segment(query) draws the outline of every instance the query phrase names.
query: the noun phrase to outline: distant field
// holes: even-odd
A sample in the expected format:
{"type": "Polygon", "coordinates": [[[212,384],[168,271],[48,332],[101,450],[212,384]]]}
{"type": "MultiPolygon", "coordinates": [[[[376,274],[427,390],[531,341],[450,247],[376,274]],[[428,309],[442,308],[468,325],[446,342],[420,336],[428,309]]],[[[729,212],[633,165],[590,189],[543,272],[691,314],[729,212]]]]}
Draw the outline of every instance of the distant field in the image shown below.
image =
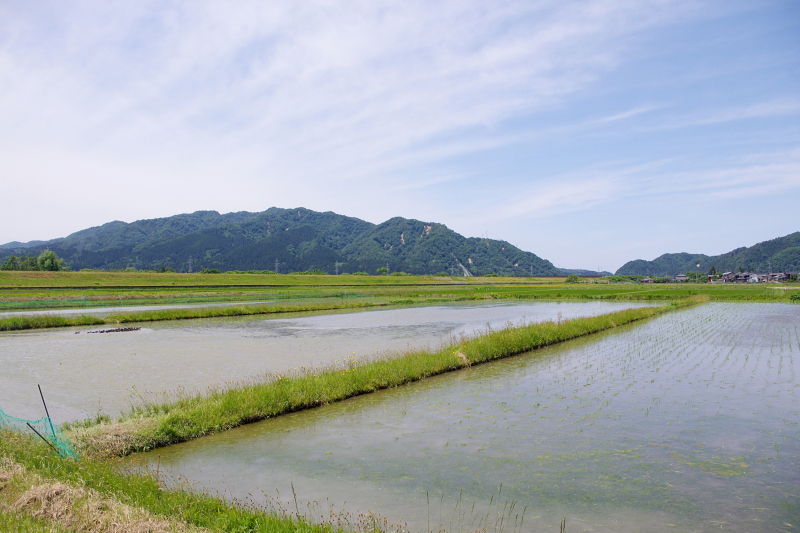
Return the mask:
{"type": "Polygon", "coordinates": [[[50,272],[32,271],[28,272],[0,271],[0,288],[45,287],[149,287],[275,286],[385,286],[415,284],[480,283],[546,283],[566,278],[473,278],[418,276],[291,275],[275,274],[270,275],[256,274],[202,274],[168,273],[112,272],[50,272]]]}
{"type": "Polygon", "coordinates": [[[578,284],[566,284],[564,278],[472,278],[421,276],[284,275],[141,273],[111,272],[0,272],[0,311],[127,306],[162,304],[193,304],[274,300],[347,299],[409,299],[412,304],[443,300],[478,299],[573,299],[673,300],[704,293],[714,300],[788,301],[788,295],[800,292],[799,284],[740,285],[726,284],[658,284],[610,283],[590,279],[578,284]]]}

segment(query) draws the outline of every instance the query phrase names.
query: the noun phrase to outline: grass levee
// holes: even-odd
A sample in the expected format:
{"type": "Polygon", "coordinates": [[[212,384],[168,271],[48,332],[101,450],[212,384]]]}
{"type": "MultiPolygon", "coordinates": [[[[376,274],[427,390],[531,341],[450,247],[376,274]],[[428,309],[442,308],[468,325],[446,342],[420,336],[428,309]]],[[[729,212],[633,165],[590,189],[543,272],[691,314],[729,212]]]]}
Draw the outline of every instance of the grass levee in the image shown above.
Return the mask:
{"type": "Polygon", "coordinates": [[[335,302],[316,304],[274,305],[252,305],[151,310],[117,314],[102,318],[85,315],[74,317],[65,317],[47,314],[35,315],[22,315],[0,318],[0,331],[6,331],[92,325],[111,325],[127,323],[206,318],[273,314],[297,312],[342,310],[399,305],[415,303],[407,299],[381,302],[357,302],[353,303],[335,302]]]}
{"type": "Polygon", "coordinates": [[[44,446],[27,437],[0,430],[0,526],[3,531],[28,532],[68,532],[131,533],[145,531],[189,532],[194,531],[268,533],[321,533],[342,531],[330,525],[314,525],[302,518],[285,513],[279,514],[222,500],[211,495],[192,491],[168,490],[154,477],[120,472],[112,462],[85,461],[78,463],[61,459],[44,446]]]}
{"type": "Polygon", "coordinates": [[[0,331],[6,331],[49,328],[78,326],[97,325],[106,324],[105,320],[95,317],[83,315],[76,317],[67,317],[44,314],[46,315],[28,316],[15,316],[4,318],[0,318],[0,331]]]}
{"type": "Polygon", "coordinates": [[[412,303],[407,301],[390,301],[388,302],[360,302],[352,303],[334,302],[318,304],[278,305],[257,305],[193,308],[183,309],[170,309],[135,312],[112,315],[105,319],[105,323],[114,324],[155,321],[188,319],[239,316],[296,312],[359,309],[412,303]]]}
{"type": "Polygon", "coordinates": [[[698,296],[661,306],[630,309],[593,317],[586,317],[560,322],[545,322],[512,327],[457,342],[437,350],[414,350],[398,355],[371,360],[345,362],[318,371],[281,375],[245,386],[184,398],[168,403],[151,403],[134,409],[115,423],[83,424],[65,428],[68,436],[84,454],[95,457],[120,456],[182,442],[249,423],[346,399],[351,397],[401,385],[468,366],[503,358],[648,318],[676,309],[707,301],[708,297],[698,296]]]}

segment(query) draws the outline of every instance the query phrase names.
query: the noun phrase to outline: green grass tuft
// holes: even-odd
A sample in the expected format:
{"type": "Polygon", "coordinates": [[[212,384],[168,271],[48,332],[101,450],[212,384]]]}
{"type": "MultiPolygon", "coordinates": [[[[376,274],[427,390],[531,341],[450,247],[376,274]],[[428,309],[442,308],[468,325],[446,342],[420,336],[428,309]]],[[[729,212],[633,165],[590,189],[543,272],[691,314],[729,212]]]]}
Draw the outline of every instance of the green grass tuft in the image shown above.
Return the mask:
{"type": "Polygon", "coordinates": [[[33,329],[63,327],[94,325],[104,324],[105,320],[95,317],[87,316],[69,317],[65,317],[53,315],[40,315],[36,316],[14,316],[6,318],[0,318],[0,331],[7,331],[33,329]]]}

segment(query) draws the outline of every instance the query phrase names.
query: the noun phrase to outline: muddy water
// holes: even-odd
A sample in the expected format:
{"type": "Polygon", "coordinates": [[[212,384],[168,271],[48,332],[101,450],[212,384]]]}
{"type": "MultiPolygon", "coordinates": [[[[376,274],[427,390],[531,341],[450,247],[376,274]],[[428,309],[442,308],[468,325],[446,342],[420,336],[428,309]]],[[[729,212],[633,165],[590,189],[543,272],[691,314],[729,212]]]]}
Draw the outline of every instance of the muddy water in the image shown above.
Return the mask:
{"type": "Polygon", "coordinates": [[[378,512],[393,522],[406,522],[411,530],[467,531],[484,528],[507,531],[551,531],[566,517],[568,531],[649,532],[674,531],[720,531],[755,532],[794,531],[800,516],[800,383],[800,306],[777,304],[707,304],[618,330],[312,410],[288,415],[129,459],[129,464],[160,465],[160,474],[168,483],[183,478],[224,495],[315,517],[331,517],[329,506],[352,513],[378,512]]]}
{"type": "Polygon", "coordinates": [[[283,316],[282,318],[258,316],[126,324],[143,327],[139,331],[115,333],[89,334],[103,326],[0,333],[0,406],[7,412],[19,417],[39,417],[41,412],[36,385],[41,384],[49,403],[51,415],[59,422],[94,416],[99,410],[112,416],[129,408],[132,402],[161,397],[162,391],[173,392],[183,388],[192,391],[269,372],[277,373],[303,366],[325,365],[348,356],[369,356],[381,351],[438,345],[454,335],[468,334],[488,324],[495,328],[523,319],[535,321],[595,314],[641,305],[633,303],[592,302],[540,302],[536,303],[467,304],[429,307],[283,316]]]}

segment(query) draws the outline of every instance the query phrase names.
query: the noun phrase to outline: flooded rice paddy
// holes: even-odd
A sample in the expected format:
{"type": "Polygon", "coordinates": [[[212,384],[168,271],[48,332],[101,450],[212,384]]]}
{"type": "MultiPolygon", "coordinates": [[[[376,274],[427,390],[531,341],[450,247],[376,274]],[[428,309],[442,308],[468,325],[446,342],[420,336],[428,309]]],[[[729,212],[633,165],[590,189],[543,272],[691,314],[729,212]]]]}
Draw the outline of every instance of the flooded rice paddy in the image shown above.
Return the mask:
{"type": "Polygon", "coordinates": [[[278,373],[304,366],[326,365],[349,356],[368,356],[387,351],[438,345],[453,336],[472,333],[488,324],[495,328],[523,319],[535,321],[599,314],[636,306],[629,302],[523,302],[494,304],[453,304],[431,307],[371,310],[367,311],[218,318],[125,324],[142,330],[92,335],[86,333],[107,328],[100,326],[0,333],[0,407],[13,416],[37,419],[43,414],[36,385],[41,384],[47,398],[51,414],[57,422],[81,419],[101,413],[113,416],[128,410],[132,403],[162,397],[161,392],[193,391],[253,377],[266,372],[278,373]]]}
{"type": "Polygon", "coordinates": [[[72,316],[86,315],[104,318],[112,314],[173,309],[185,309],[215,307],[246,306],[251,305],[261,305],[273,303],[278,304],[285,304],[286,302],[263,300],[256,301],[232,302],[192,303],[175,304],[141,305],[137,306],[127,305],[111,306],[107,305],[91,308],[77,308],[15,311],[6,311],[0,312],[0,318],[4,318],[16,316],[34,316],[49,315],[72,316]]]}
{"type": "Polygon", "coordinates": [[[483,528],[502,531],[553,531],[565,517],[568,531],[651,532],[674,531],[697,532],[711,531],[762,532],[797,531],[800,526],[800,406],[798,402],[800,363],[800,305],[712,303],[594,336],[307,411],[287,415],[127,459],[128,463],[149,466],[168,483],[193,483],[196,488],[216,490],[224,496],[329,520],[340,510],[355,514],[374,511],[417,531],[468,531],[483,528]]]}

